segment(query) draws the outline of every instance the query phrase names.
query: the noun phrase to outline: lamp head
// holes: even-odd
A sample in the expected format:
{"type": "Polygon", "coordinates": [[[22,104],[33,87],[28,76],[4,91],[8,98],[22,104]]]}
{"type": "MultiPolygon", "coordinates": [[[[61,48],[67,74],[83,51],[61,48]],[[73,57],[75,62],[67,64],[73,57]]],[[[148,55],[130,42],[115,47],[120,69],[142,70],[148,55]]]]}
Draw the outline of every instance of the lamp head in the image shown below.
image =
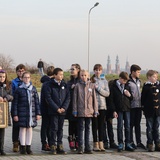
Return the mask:
{"type": "Polygon", "coordinates": [[[99,4],[99,2],[95,3],[94,7],[98,6],[99,4]]]}

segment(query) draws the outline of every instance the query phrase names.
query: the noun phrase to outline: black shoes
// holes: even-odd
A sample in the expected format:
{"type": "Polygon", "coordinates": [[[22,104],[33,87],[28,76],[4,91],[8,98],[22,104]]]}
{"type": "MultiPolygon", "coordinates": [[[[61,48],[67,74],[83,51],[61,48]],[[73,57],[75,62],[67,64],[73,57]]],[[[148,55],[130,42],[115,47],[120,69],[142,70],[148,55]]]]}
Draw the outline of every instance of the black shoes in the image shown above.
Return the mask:
{"type": "Polygon", "coordinates": [[[137,149],[137,147],[134,142],[131,142],[130,145],[135,149],[137,149]]]}
{"type": "Polygon", "coordinates": [[[155,151],[160,151],[160,143],[157,143],[155,146],[155,151]]]}
{"type": "Polygon", "coordinates": [[[118,148],[118,152],[119,152],[123,151],[124,145],[125,144],[121,143],[119,144],[117,150],[118,148]]]}
{"type": "Polygon", "coordinates": [[[85,149],[84,152],[86,154],[92,154],[94,153],[90,150],[92,149],[85,149]]]}
{"type": "Polygon", "coordinates": [[[42,150],[45,151],[50,151],[51,150],[48,144],[47,143],[42,145],[42,150]]]}
{"type": "Polygon", "coordinates": [[[137,146],[137,148],[141,148],[146,150],[146,148],[142,143],[138,143],[137,146]]]}
{"type": "Polygon", "coordinates": [[[109,143],[108,142],[104,142],[104,147],[105,149],[109,149],[110,147],[109,148],[109,143]]]}
{"type": "Polygon", "coordinates": [[[117,149],[118,147],[118,145],[114,142],[110,144],[110,148],[113,149],[117,149]]]}
{"type": "Polygon", "coordinates": [[[0,155],[5,156],[6,154],[2,149],[0,152],[0,155]]]}
{"type": "Polygon", "coordinates": [[[127,145],[126,143],[125,150],[128,151],[134,151],[135,150],[131,145],[129,142],[127,145]]]}

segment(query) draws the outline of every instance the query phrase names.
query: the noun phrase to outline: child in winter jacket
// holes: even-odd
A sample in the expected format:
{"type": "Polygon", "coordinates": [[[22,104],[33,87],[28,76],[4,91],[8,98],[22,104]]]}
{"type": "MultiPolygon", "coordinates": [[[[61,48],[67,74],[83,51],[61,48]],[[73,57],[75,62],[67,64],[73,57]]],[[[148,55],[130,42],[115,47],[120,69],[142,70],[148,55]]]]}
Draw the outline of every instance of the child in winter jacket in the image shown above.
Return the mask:
{"type": "MultiPolygon", "coordinates": [[[[7,75],[6,71],[1,69],[0,72],[0,102],[3,102],[7,103],[13,100],[13,96],[11,94],[11,89],[7,79],[7,75]]],[[[5,132],[5,128],[0,128],[0,154],[2,155],[6,155],[6,153],[4,151],[4,140],[5,132]]],[[[8,116],[7,114],[6,116],[8,116]]]]}
{"type": "Polygon", "coordinates": [[[89,143],[90,129],[90,121],[92,117],[96,117],[98,114],[98,106],[96,96],[95,85],[89,81],[88,82],[89,75],[87,71],[83,70],[81,70],[80,75],[81,80],[80,82],[76,84],[74,91],[73,98],[73,115],[78,118],[78,153],[81,154],[83,153],[83,131],[85,128],[85,147],[84,152],[89,154],[92,153],[91,148],[89,143]],[[85,126],[84,128],[84,124],[85,122],[85,126]]]}
{"type": "Polygon", "coordinates": [[[20,153],[23,154],[29,154],[33,154],[32,149],[31,151],[32,133],[32,128],[37,126],[37,120],[41,119],[40,118],[40,112],[39,99],[38,94],[36,89],[30,82],[31,76],[29,72],[24,72],[22,75],[22,79],[23,83],[15,90],[13,103],[12,104],[12,116],[14,121],[18,122],[18,126],[20,127],[19,136],[21,147],[20,153]]]}

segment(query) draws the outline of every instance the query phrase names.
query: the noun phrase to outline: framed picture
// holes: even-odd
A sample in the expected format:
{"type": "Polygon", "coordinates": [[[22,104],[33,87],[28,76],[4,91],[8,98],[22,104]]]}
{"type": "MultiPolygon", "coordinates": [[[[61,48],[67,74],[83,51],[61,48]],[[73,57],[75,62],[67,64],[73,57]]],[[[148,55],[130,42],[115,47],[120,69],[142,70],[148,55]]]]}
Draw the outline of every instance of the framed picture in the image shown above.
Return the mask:
{"type": "Polygon", "coordinates": [[[8,103],[6,102],[0,102],[0,128],[4,128],[8,127],[8,103]]]}

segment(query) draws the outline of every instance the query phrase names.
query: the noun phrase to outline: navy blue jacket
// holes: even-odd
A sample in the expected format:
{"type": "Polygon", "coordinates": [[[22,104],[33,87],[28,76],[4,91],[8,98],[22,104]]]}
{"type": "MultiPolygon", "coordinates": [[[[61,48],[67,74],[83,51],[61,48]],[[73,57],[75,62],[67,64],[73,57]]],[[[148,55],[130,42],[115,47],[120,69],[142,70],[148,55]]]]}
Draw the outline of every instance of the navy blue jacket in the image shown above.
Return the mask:
{"type": "Polygon", "coordinates": [[[54,79],[50,79],[52,80],[48,82],[47,81],[43,88],[43,91],[41,92],[45,92],[43,94],[45,97],[45,99],[48,104],[48,114],[53,115],[58,115],[60,114],[56,111],[60,108],[64,108],[65,110],[65,112],[59,115],[65,115],[68,108],[68,107],[70,100],[70,95],[69,91],[67,87],[67,84],[62,80],[59,86],[58,83],[56,83],[54,79]]]}
{"type": "Polygon", "coordinates": [[[45,115],[49,114],[48,113],[48,105],[45,99],[44,93],[43,89],[44,91],[44,85],[47,83],[45,82],[51,81],[51,78],[49,76],[45,75],[43,76],[42,77],[40,81],[42,81],[40,82],[44,84],[42,86],[41,89],[40,104],[41,112],[42,116],[45,115]]]}
{"type": "MultiPolygon", "coordinates": [[[[27,90],[23,88],[18,88],[15,90],[14,97],[14,98],[12,102],[12,110],[11,108],[12,117],[17,116],[18,116],[19,119],[18,124],[19,127],[25,127],[25,128],[29,127],[29,118],[30,114],[29,107],[28,97],[27,90]]],[[[32,127],[38,126],[37,125],[36,116],[39,115],[41,115],[39,103],[39,99],[37,91],[35,87],[33,85],[32,94],[32,115],[33,123],[34,123],[32,127]]]]}
{"type": "Polygon", "coordinates": [[[146,117],[152,117],[156,115],[156,116],[160,116],[160,86],[159,82],[158,82],[154,84],[153,84],[146,82],[143,86],[141,96],[141,103],[143,107],[144,113],[146,117]]]}
{"type": "MultiPolygon", "coordinates": [[[[124,93],[124,91],[122,94],[118,87],[116,83],[117,79],[115,80],[114,80],[112,85],[110,89],[110,95],[107,100],[107,101],[109,104],[110,108],[112,111],[121,112],[130,111],[131,105],[131,101],[133,98],[132,93],[131,96],[132,97],[127,97],[124,93]]],[[[131,94],[130,88],[129,87],[127,83],[126,83],[124,87],[124,89],[128,90],[131,94]]]]}

